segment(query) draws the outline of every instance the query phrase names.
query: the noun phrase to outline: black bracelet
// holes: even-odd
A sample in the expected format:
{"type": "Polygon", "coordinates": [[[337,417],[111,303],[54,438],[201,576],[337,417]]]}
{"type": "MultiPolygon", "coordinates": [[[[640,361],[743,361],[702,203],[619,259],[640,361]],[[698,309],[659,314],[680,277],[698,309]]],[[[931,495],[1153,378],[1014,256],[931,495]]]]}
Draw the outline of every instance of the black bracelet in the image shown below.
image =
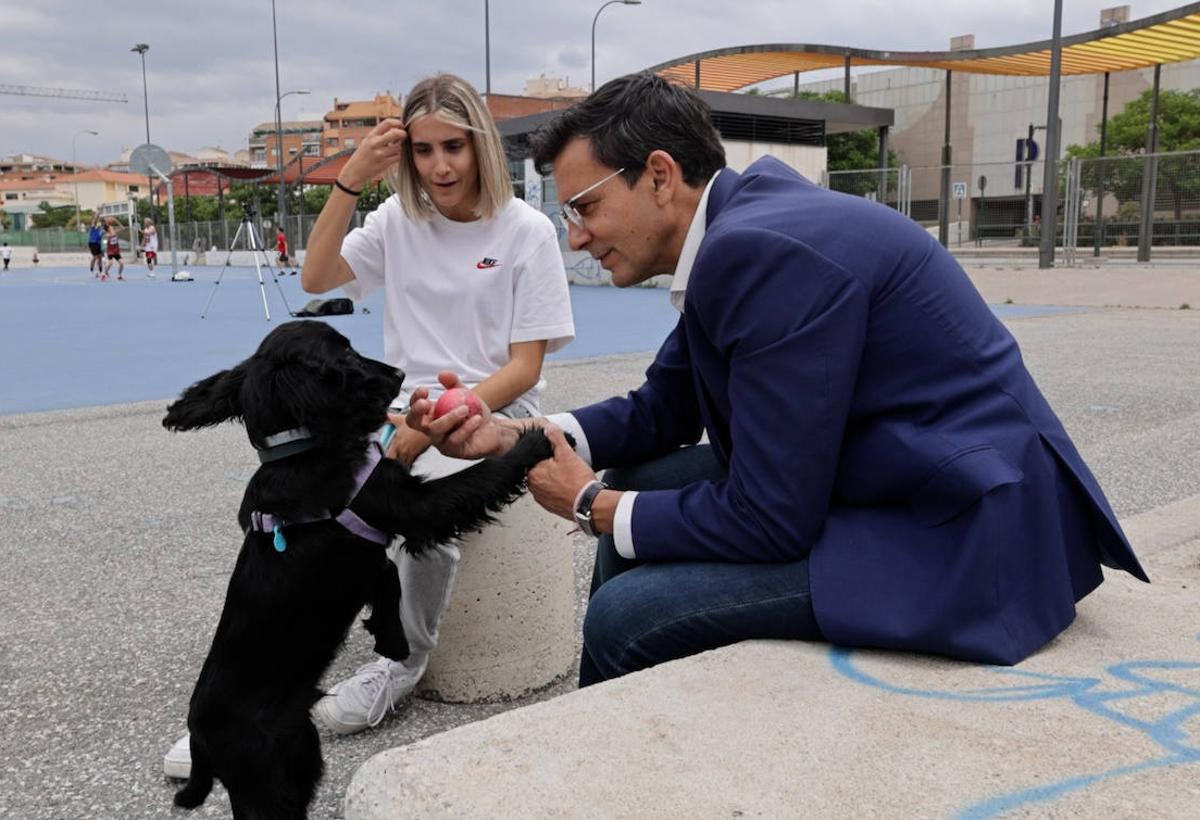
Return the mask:
{"type": "Polygon", "coordinates": [[[362,190],[356,191],[348,187],[335,178],[334,185],[343,192],[356,198],[364,192],[362,190]]]}

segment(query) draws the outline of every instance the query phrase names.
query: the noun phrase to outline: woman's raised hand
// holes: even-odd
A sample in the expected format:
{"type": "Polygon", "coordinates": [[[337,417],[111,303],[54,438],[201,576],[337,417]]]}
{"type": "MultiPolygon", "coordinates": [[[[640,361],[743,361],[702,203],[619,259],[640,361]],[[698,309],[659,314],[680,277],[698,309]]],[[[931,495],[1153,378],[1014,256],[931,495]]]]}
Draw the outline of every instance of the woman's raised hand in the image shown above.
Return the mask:
{"type": "Polygon", "coordinates": [[[339,180],[342,184],[358,191],[374,180],[381,178],[388,169],[403,158],[407,132],[401,120],[394,118],[385,118],[369,132],[338,175],[339,180]]]}

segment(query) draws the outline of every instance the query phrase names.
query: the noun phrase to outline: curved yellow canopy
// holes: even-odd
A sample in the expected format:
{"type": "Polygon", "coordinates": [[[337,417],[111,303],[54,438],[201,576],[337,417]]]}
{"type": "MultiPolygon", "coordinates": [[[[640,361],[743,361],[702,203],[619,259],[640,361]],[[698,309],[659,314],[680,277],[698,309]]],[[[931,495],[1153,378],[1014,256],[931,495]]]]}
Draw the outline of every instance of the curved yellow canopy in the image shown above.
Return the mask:
{"type": "MultiPolygon", "coordinates": [[[[1042,77],[1050,74],[1051,40],[992,49],[933,52],[907,52],[877,51],[825,45],[787,44],[750,45],[696,53],[652,67],[652,71],[668,79],[707,90],[730,92],[761,82],[803,72],[854,65],[905,66],[931,68],[970,73],[1042,77]]],[[[1194,3],[1157,15],[1062,39],[1062,75],[1073,75],[1127,71],[1200,58],[1200,3],[1194,3]]]]}

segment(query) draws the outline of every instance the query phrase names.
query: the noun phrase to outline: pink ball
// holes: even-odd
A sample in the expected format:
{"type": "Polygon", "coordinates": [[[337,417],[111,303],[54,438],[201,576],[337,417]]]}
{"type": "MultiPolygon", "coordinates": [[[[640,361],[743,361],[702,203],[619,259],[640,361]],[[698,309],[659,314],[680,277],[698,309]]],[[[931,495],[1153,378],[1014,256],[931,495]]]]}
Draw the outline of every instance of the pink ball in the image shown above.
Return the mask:
{"type": "Polygon", "coordinates": [[[434,411],[434,418],[438,419],[460,406],[465,405],[468,410],[468,417],[482,414],[482,402],[473,392],[464,388],[451,388],[443,393],[435,404],[434,411]]]}

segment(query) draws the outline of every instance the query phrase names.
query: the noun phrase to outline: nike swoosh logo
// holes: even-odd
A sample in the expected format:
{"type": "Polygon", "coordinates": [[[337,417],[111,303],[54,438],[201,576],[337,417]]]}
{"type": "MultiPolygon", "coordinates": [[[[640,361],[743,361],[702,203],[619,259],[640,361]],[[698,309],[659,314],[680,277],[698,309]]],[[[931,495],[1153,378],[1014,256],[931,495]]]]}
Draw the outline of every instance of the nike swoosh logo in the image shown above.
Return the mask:
{"type": "Polygon", "coordinates": [[[487,269],[496,267],[500,266],[498,262],[492,263],[488,263],[480,262],[476,264],[477,269],[487,269]]]}

